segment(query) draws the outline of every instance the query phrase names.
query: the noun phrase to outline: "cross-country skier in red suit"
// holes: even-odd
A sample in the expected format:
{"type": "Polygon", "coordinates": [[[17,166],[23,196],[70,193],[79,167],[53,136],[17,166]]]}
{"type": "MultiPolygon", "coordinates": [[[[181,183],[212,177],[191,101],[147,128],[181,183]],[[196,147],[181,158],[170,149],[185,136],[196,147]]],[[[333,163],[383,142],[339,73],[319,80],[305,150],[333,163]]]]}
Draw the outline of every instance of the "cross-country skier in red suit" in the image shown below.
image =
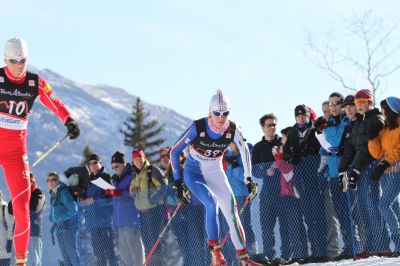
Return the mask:
{"type": "Polygon", "coordinates": [[[0,165],[2,166],[11,197],[14,210],[15,223],[14,238],[14,243],[16,262],[18,266],[26,265],[30,232],[29,205],[32,188],[29,177],[29,168],[26,142],[28,121],[34,101],[38,97],[43,105],[49,109],[66,125],[70,139],[78,138],[80,131],[78,124],[71,116],[70,112],[58,98],[51,87],[44,79],[37,75],[26,71],[27,64],[28,48],[26,42],[22,39],[17,37],[11,39],[6,42],[4,52],[4,61],[6,66],[0,69],[0,165]]]}

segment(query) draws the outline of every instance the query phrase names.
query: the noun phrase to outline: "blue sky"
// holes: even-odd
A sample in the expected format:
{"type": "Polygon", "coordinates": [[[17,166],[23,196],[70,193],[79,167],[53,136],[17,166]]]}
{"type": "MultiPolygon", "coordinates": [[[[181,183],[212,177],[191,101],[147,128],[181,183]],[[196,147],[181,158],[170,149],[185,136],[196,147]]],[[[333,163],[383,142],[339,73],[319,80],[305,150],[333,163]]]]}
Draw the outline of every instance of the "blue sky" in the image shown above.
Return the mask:
{"type": "MultiPolygon", "coordinates": [[[[219,87],[232,99],[232,120],[242,126],[250,142],[258,142],[262,134],[257,120],[265,113],[273,112],[278,116],[280,129],[294,123],[293,109],[296,104],[304,103],[314,108],[320,116],[320,104],[333,91],[349,93],[309,61],[303,51],[307,49],[306,38],[308,32],[321,36],[330,31],[341,33],[343,20],[371,8],[377,17],[400,17],[400,3],[396,0],[347,0],[325,1],[321,0],[243,1],[191,1],[187,0],[155,1],[52,1],[48,0],[28,1],[13,0],[2,3],[0,11],[0,22],[3,26],[0,35],[0,42],[4,43],[9,38],[18,35],[27,40],[30,50],[30,64],[40,68],[48,68],[78,82],[89,84],[106,84],[123,88],[149,102],[169,107],[188,117],[195,119],[206,115],[210,98],[219,87]]],[[[383,85],[386,90],[381,96],[399,95],[400,72],[385,80],[383,85]]],[[[339,35],[337,42],[344,43],[339,35]]],[[[352,47],[358,49],[356,42],[352,47]]]]}

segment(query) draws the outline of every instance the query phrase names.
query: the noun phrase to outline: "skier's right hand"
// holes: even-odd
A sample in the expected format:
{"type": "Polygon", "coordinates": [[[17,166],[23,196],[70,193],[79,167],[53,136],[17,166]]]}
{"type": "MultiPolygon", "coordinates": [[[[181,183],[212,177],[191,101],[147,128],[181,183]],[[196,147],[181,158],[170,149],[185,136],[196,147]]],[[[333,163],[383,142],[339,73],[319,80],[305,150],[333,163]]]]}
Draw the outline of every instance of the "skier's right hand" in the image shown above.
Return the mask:
{"type": "Polygon", "coordinates": [[[189,204],[190,200],[190,192],[186,186],[182,181],[183,180],[176,180],[174,181],[174,185],[173,187],[175,191],[175,194],[179,201],[184,204],[189,204]]]}
{"type": "Polygon", "coordinates": [[[70,118],[68,118],[65,124],[65,127],[66,125],[68,132],[69,137],[70,135],[70,139],[76,139],[80,134],[80,128],[78,124],[74,119],[70,118]]]}

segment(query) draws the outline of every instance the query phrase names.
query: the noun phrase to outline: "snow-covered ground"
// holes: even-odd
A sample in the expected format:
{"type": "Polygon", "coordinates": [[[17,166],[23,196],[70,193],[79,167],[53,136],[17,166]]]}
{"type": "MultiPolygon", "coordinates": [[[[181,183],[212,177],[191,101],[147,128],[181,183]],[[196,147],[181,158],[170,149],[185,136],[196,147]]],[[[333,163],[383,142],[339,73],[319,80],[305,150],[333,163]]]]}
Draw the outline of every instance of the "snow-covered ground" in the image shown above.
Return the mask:
{"type": "MultiPolygon", "coordinates": [[[[344,260],[335,262],[317,263],[303,264],[301,265],[316,266],[339,266],[344,265],[367,266],[371,266],[380,265],[378,266],[385,265],[400,265],[400,258],[389,258],[375,257],[371,257],[369,258],[355,261],[351,259],[349,260],[344,260]]],[[[290,264],[295,266],[300,264],[295,263],[294,264],[290,264]]]]}

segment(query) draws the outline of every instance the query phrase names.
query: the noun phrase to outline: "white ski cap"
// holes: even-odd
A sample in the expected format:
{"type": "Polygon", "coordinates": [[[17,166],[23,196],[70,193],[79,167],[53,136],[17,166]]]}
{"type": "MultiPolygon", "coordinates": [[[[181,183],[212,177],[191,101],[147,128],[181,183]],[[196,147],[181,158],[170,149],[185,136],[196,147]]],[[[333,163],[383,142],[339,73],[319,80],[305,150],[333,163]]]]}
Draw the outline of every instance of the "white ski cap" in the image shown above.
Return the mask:
{"type": "Polygon", "coordinates": [[[28,55],[28,47],[26,41],[21,38],[17,37],[14,37],[5,42],[4,55],[5,59],[11,59],[20,60],[27,57],[28,55]]]}
{"type": "Polygon", "coordinates": [[[222,90],[217,90],[216,94],[212,96],[210,104],[209,111],[216,111],[225,112],[230,110],[230,100],[228,97],[223,94],[222,90]]]}

